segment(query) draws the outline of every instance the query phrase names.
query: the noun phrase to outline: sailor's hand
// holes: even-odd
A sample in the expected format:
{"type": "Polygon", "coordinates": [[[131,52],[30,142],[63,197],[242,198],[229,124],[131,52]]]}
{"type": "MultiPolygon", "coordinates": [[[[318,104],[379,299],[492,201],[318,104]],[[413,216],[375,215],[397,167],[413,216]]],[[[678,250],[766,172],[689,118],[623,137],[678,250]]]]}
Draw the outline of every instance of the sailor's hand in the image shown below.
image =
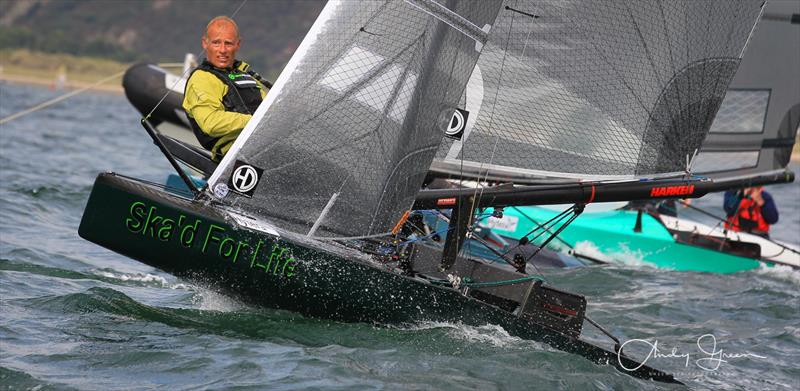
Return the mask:
{"type": "Polygon", "coordinates": [[[759,186],[760,187],[749,188],[748,191],[749,198],[751,198],[757,205],[762,206],[764,205],[764,201],[762,196],[762,192],[763,188],[759,186]]]}

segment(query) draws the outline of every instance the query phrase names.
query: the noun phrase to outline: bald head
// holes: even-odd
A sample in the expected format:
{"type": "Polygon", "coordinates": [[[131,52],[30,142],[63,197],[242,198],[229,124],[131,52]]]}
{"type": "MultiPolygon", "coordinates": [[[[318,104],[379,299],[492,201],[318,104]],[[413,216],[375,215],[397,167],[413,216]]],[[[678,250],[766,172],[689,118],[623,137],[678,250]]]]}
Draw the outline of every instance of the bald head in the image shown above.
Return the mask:
{"type": "Polygon", "coordinates": [[[203,38],[207,38],[209,35],[209,30],[220,27],[225,28],[232,28],[235,33],[237,39],[239,39],[239,31],[238,26],[234,20],[226,16],[217,16],[212,19],[207,25],[205,33],[203,38]]]}
{"type": "Polygon", "coordinates": [[[220,16],[213,18],[208,24],[205,33],[202,39],[202,44],[203,48],[206,52],[206,58],[215,67],[224,69],[232,66],[235,60],[236,54],[240,47],[240,38],[237,24],[231,19],[224,16],[220,16]]]}

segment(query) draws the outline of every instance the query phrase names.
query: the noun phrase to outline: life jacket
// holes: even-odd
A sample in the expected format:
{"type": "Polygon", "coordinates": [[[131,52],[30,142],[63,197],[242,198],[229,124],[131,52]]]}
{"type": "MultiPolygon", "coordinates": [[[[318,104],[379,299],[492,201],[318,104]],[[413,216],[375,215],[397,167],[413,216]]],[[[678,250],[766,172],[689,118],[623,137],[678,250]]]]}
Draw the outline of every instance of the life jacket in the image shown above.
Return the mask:
{"type": "Polygon", "coordinates": [[[758,234],[768,234],[769,230],[769,225],[765,220],[761,212],[761,208],[754,200],[747,198],[742,198],[740,202],[738,210],[736,214],[729,216],[725,222],[725,228],[730,230],[748,232],[758,234]]]}
{"type": "MultiPolygon", "coordinates": [[[[245,114],[253,114],[256,110],[262,101],[261,91],[256,80],[251,75],[246,72],[248,66],[237,60],[231,69],[227,70],[215,68],[209,61],[205,60],[190,74],[189,79],[197,70],[202,70],[210,73],[214,75],[220,80],[228,86],[227,92],[222,98],[222,102],[226,111],[235,112],[245,114]]],[[[194,134],[202,146],[208,150],[212,150],[215,145],[220,138],[210,136],[204,132],[194,118],[189,115],[188,119],[194,134]]]]}

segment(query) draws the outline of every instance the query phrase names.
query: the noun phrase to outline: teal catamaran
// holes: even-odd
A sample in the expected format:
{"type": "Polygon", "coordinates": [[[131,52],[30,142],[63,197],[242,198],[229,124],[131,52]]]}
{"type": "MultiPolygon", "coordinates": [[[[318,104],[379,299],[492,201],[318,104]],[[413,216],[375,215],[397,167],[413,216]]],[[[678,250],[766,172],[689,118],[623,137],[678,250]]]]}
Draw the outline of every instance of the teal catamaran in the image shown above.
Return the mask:
{"type": "Polygon", "coordinates": [[[112,173],[98,175],[78,231],[83,238],[183,278],[199,279],[256,304],[342,321],[400,323],[428,320],[500,325],[513,335],[536,340],[640,378],[677,383],[673,376],[638,362],[621,350],[621,342],[588,317],[585,297],[550,286],[525,266],[527,259],[516,256],[504,264],[463,256],[463,241],[474,234],[474,211],[486,208],[570,202],[577,213],[588,203],[666,197],[671,188],[695,197],[717,188],[713,180],[684,175],[684,160],[703,141],[763,6],[760,1],[600,2],[391,0],[384,2],[329,2],[239,138],[200,190],[183,172],[164,141],[145,118],[142,124],[193,193],[179,196],[159,185],[112,173]],[[437,152],[457,160],[476,149],[487,158],[487,167],[512,165],[527,173],[571,167],[594,176],[592,181],[563,180],[541,184],[503,184],[484,189],[446,188],[421,190],[437,152]],[[414,210],[449,209],[447,234],[440,249],[420,244],[414,210]],[[549,150],[529,141],[558,139],[565,129],[586,128],[586,138],[549,150]],[[463,92],[477,72],[488,82],[480,111],[463,92]],[[614,349],[602,348],[582,338],[584,321],[608,335],[614,349]],[[460,125],[476,124],[466,142],[460,125]],[[535,97],[543,98],[540,105],[529,105],[535,97]]]}

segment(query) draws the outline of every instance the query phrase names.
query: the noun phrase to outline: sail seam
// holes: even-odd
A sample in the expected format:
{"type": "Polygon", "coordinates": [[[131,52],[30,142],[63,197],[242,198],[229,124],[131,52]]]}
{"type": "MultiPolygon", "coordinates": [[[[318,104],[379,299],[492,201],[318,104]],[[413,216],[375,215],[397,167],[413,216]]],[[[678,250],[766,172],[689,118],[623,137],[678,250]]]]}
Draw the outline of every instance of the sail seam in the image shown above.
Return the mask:
{"type": "Polygon", "coordinates": [[[452,27],[468,37],[474,40],[481,45],[485,44],[488,38],[488,33],[460,15],[433,1],[429,0],[404,0],[409,4],[438,20],[452,27]]]}

